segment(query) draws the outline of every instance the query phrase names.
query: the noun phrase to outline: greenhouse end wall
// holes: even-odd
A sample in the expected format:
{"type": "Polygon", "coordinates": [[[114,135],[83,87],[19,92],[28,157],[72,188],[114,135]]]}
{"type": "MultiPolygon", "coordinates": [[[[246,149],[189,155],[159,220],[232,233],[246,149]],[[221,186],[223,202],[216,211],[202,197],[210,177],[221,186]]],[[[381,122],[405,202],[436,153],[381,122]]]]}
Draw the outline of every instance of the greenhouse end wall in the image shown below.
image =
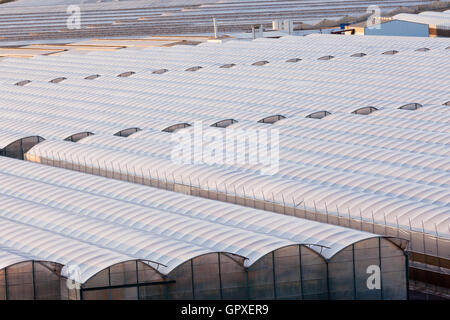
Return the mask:
{"type": "Polygon", "coordinates": [[[339,252],[329,261],[325,261],[319,254],[307,247],[295,245],[278,249],[264,256],[246,269],[244,257],[223,253],[213,253],[200,256],[183,263],[166,275],[161,274],[146,262],[137,260],[129,261],[110,266],[96,274],[78,288],[61,275],[62,266],[56,263],[32,261],[19,263],[0,270],[0,300],[32,299],[135,300],[219,300],[226,299],[249,300],[280,299],[306,300],[343,299],[407,299],[407,290],[406,257],[403,250],[385,238],[373,238],[356,243],[339,252]],[[381,289],[369,289],[367,285],[369,275],[367,271],[369,266],[378,266],[381,272],[381,289]]]}

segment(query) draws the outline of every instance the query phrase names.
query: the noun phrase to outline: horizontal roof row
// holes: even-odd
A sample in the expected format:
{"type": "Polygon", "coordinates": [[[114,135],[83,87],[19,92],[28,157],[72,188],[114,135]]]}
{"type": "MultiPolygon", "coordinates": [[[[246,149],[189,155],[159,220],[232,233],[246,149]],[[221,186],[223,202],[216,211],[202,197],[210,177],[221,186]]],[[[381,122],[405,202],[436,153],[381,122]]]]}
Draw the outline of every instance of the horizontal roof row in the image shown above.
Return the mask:
{"type": "MultiPolygon", "coordinates": [[[[373,220],[401,228],[421,231],[446,237],[450,237],[449,223],[448,188],[431,187],[422,190],[432,197],[443,197],[444,204],[439,201],[434,205],[413,197],[416,184],[410,183],[400,187],[400,182],[391,181],[389,190],[403,194],[403,197],[372,187],[372,191],[368,184],[365,189],[351,187],[350,174],[342,176],[341,184],[348,184],[347,188],[336,183],[319,182],[312,180],[287,178],[276,175],[268,175],[239,168],[203,164],[184,164],[167,157],[152,154],[130,153],[129,149],[94,146],[87,144],[53,141],[48,140],[35,145],[26,155],[27,160],[48,163],[58,163],[69,169],[81,166],[90,171],[106,172],[133,180],[136,178],[155,179],[206,190],[211,190],[225,194],[230,193],[263,201],[267,199],[282,205],[296,206],[300,202],[307,210],[325,212],[336,216],[345,213],[354,217],[360,216],[364,219],[373,220]],[[394,190],[397,183],[397,191],[394,190]]],[[[377,179],[373,177],[372,182],[376,184],[377,179]]],[[[331,178],[323,176],[324,181],[331,178]]],[[[321,179],[319,176],[312,179],[321,179]]]]}
{"type": "MultiPolygon", "coordinates": [[[[376,172],[386,170],[385,177],[369,175],[366,171],[362,173],[354,172],[340,172],[334,168],[330,168],[329,163],[353,155],[357,158],[359,154],[355,149],[349,148],[345,150],[346,154],[341,156],[336,154],[342,146],[328,152],[327,148],[310,151],[306,148],[303,152],[281,147],[279,151],[278,170],[272,176],[282,178],[297,180],[307,183],[332,186],[343,189],[388,195],[396,197],[442,205],[450,204],[450,195],[448,191],[450,184],[450,161],[445,158],[428,158],[428,162],[422,157],[422,167],[413,163],[402,165],[402,155],[390,152],[383,155],[374,152],[373,155],[388,158],[395,158],[399,161],[392,166],[381,165],[376,172]],[[404,169],[403,173],[409,170],[410,174],[399,179],[394,179],[388,175],[395,169],[399,170],[404,169]],[[434,186],[426,181],[430,176],[439,177],[442,185],[434,186]],[[316,154],[320,155],[319,161],[310,160],[310,164],[305,164],[302,159],[316,154]],[[414,177],[420,181],[414,182],[414,177]]],[[[173,155],[175,144],[168,146],[166,142],[156,143],[151,140],[144,141],[136,139],[131,140],[118,137],[102,136],[91,136],[80,140],[79,143],[128,152],[165,158],[169,161],[173,160],[173,155]]],[[[267,163],[248,164],[239,162],[226,164],[224,154],[217,166],[226,167],[250,173],[256,173],[263,172],[267,163]]],[[[209,143],[204,140],[202,149],[196,150],[196,146],[191,146],[191,141],[185,146],[194,151],[187,158],[188,160],[195,159],[202,159],[206,148],[212,148],[215,142],[209,143]]],[[[242,156],[246,158],[251,156],[249,150],[242,146],[242,156]]],[[[414,160],[419,160],[419,156],[414,160]]]]}
{"type": "Polygon", "coordinates": [[[81,268],[82,282],[110,265],[129,260],[143,260],[163,274],[167,274],[184,262],[197,256],[213,252],[231,253],[246,258],[245,266],[249,267],[260,258],[270,252],[283,247],[297,244],[309,246],[325,259],[330,259],[341,250],[354,243],[379,236],[373,234],[225,203],[191,197],[180,194],[104,178],[6,158],[0,158],[0,174],[2,181],[0,192],[0,269],[21,261],[32,260],[52,261],[65,265],[76,265],[81,268]]]}
{"type": "MultiPolygon", "coordinates": [[[[142,106],[155,109],[159,106],[170,106],[174,112],[183,112],[190,113],[200,104],[204,109],[205,115],[212,116],[211,112],[219,106],[241,111],[235,114],[243,119],[249,119],[249,112],[294,114],[301,109],[334,112],[353,112],[361,108],[371,106],[377,109],[384,108],[398,108],[412,104],[431,104],[442,105],[449,101],[445,79],[448,72],[445,67],[448,53],[444,51],[444,56],[437,60],[435,56],[428,57],[424,66],[420,66],[420,59],[407,59],[403,55],[393,59],[392,64],[387,64],[384,58],[377,62],[370,58],[363,62],[333,61],[329,66],[300,64],[282,66],[276,63],[262,67],[244,66],[230,69],[204,68],[197,72],[191,73],[180,71],[169,72],[162,75],[137,73],[127,78],[104,76],[91,81],[81,78],[71,78],[62,71],[44,78],[44,70],[51,69],[52,59],[45,62],[36,61],[31,69],[20,70],[13,61],[4,60],[1,66],[3,75],[10,74],[1,87],[2,95],[12,94],[20,99],[21,95],[57,97],[88,102],[81,95],[88,92],[90,101],[97,103],[127,106],[142,106]],[[34,72],[39,79],[23,86],[12,85],[32,77],[34,72]],[[68,79],[58,83],[47,83],[51,80],[65,75],[68,79]]],[[[68,63],[62,69],[79,70],[78,65],[87,64],[91,58],[68,63]]],[[[233,117],[224,110],[214,116],[233,117]]],[[[105,63],[104,59],[100,56],[101,63],[105,63]]]]}

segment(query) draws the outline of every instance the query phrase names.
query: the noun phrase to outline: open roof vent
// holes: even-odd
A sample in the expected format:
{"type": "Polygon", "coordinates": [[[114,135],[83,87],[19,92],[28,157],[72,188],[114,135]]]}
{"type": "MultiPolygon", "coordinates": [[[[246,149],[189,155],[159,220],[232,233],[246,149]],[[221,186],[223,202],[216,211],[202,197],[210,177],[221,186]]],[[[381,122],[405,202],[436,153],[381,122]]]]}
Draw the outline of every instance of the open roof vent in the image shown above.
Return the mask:
{"type": "Polygon", "coordinates": [[[168,72],[168,69],[158,69],[160,70],[156,70],[151,73],[153,74],[162,74],[168,72]]]}
{"type": "Polygon", "coordinates": [[[225,64],[219,67],[222,68],[231,68],[237,65],[235,64],[231,63],[233,64],[225,64]]]}
{"type": "Polygon", "coordinates": [[[386,55],[394,55],[398,53],[399,52],[395,50],[392,50],[384,52],[381,54],[386,55]]]}
{"type": "Polygon", "coordinates": [[[196,66],[189,68],[184,71],[194,72],[199,70],[203,68],[202,66],[196,66]]]}
{"type": "Polygon", "coordinates": [[[14,84],[17,86],[24,86],[32,82],[29,80],[24,80],[20,81],[14,84]]]}
{"type": "Polygon", "coordinates": [[[62,77],[61,77],[48,81],[51,83],[59,83],[67,79],[68,78],[62,77]]]}
{"type": "Polygon", "coordinates": [[[328,55],[326,56],[324,56],[317,59],[318,60],[330,60],[334,58],[334,56],[328,55]]]}
{"type": "Polygon", "coordinates": [[[261,66],[265,65],[269,63],[269,62],[264,60],[262,61],[258,61],[253,63],[252,65],[255,66],[261,66]]]}
{"type": "Polygon", "coordinates": [[[89,80],[93,80],[98,78],[101,76],[98,74],[95,74],[88,76],[83,79],[89,80]]]}
{"type": "Polygon", "coordinates": [[[120,73],[122,74],[117,75],[117,77],[128,77],[135,74],[135,72],[131,71],[127,71],[129,72],[120,73]]]}
{"type": "Polygon", "coordinates": [[[367,55],[367,54],[360,52],[361,53],[356,53],[351,55],[351,57],[363,57],[367,55]]]}
{"type": "Polygon", "coordinates": [[[356,110],[352,112],[352,114],[365,115],[367,115],[377,110],[379,110],[378,109],[372,106],[367,106],[369,107],[363,107],[356,110]]]}
{"type": "Polygon", "coordinates": [[[408,110],[415,110],[422,107],[422,105],[418,103],[408,103],[410,104],[406,104],[400,107],[399,108],[399,109],[408,110]]]}

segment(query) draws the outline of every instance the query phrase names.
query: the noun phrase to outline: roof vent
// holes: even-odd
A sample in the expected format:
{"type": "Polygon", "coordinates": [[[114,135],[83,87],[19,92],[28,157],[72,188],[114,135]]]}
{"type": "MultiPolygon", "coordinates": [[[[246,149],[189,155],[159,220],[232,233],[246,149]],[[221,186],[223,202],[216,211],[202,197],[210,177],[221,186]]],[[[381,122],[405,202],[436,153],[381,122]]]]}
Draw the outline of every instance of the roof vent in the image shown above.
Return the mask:
{"type": "Polygon", "coordinates": [[[354,53],[356,54],[352,54],[351,57],[363,57],[367,55],[368,54],[362,53],[354,53]]]}
{"type": "Polygon", "coordinates": [[[61,77],[48,81],[51,83],[59,83],[67,79],[68,78],[62,77],[61,77]]]}
{"type": "Polygon", "coordinates": [[[263,60],[265,61],[258,61],[252,64],[254,66],[262,66],[267,64],[270,62],[263,60]]]}
{"type": "Polygon", "coordinates": [[[334,58],[334,56],[328,55],[326,56],[324,56],[317,59],[318,60],[330,60],[334,58]]]}
{"type": "Polygon", "coordinates": [[[372,106],[367,106],[369,107],[363,107],[356,110],[352,112],[352,114],[365,115],[367,115],[377,110],[379,110],[378,109],[372,106]]]}
{"type": "Polygon", "coordinates": [[[32,82],[29,80],[22,80],[24,81],[20,81],[14,84],[17,86],[24,86],[32,82]]]}
{"type": "Polygon", "coordinates": [[[128,128],[120,131],[114,134],[114,136],[127,137],[137,132],[141,131],[141,129],[136,127],[134,128],[128,128]]]}
{"type": "Polygon", "coordinates": [[[232,119],[225,119],[227,120],[222,120],[215,123],[210,126],[213,127],[225,128],[232,124],[237,122],[236,120],[232,119]]]}
{"type": "Polygon", "coordinates": [[[184,128],[192,126],[191,125],[187,123],[180,123],[168,127],[162,130],[162,131],[171,133],[174,132],[179,129],[184,128]]]}
{"type": "Polygon", "coordinates": [[[286,61],[287,62],[292,63],[296,63],[302,60],[303,59],[297,58],[293,58],[286,61]]]}
{"type": "Polygon", "coordinates": [[[168,69],[158,69],[160,70],[156,70],[151,73],[153,74],[162,74],[168,72],[168,69]]]}
{"type": "Polygon", "coordinates": [[[127,72],[125,72],[118,75],[117,77],[128,77],[135,74],[135,72],[131,71],[127,72]]]}
{"type": "Polygon", "coordinates": [[[386,55],[393,55],[398,53],[399,52],[395,50],[392,50],[384,52],[381,54],[386,55]]]}
{"type": "Polygon", "coordinates": [[[219,67],[222,68],[231,68],[237,65],[235,64],[226,64],[219,67]]]}
{"type": "Polygon", "coordinates": [[[189,68],[184,71],[187,71],[194,72],[199,70],[202,69],[202,66],[196,66],[189,68]]]}
{"type": "Polygon", "coordinates": [[[408,110],[415,110],[422,107],[422,105],[418,103],[412,103],[404,105],[400,107],[399,108],[399,109],[408,110]]]}
{"type": "Polygon", "coordinates": [[[89,136],[93,135],[93,133],[89,132],[81,132],[70,136],[64,139],[65,141],[76,142],[77,142],[82,139],[89,136]]]}
{"type": "Polygon", "coordinates": [[[97,74],[93,74],[93,75],[88,76],[83,79],[89,80],[93,80],[96,79],[100,77],[101,76],[97,74]]]}
{"type": "Polygon", "coordinates": [[[312,113],[310,115],[306,116],[306,118],[321,119],[330,114],[331,114],[330,112],[326,111],[320,111],[312,113]]]}
{"type": "Polygon", "coordinates": [[[286,117],[282,115],[274,115],[262,119],[257,122],[260,123],[265,123],[272,124],[282,119],[285,119],[286,117]]]}

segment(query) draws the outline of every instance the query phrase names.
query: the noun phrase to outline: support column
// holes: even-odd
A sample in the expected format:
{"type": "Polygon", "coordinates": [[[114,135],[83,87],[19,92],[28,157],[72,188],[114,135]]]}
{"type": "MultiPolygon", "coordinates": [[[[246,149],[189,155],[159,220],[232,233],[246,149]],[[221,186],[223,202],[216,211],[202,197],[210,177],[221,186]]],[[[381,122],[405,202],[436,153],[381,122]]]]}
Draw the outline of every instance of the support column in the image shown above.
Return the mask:
{"type": "Polygon", "coordinates": [[[219,279],[220,296],[221,301],[222,300],[223,300],[222,283],[221,268],[221,264],[220,253],[218,253],[218,263],[219,279]]]}

